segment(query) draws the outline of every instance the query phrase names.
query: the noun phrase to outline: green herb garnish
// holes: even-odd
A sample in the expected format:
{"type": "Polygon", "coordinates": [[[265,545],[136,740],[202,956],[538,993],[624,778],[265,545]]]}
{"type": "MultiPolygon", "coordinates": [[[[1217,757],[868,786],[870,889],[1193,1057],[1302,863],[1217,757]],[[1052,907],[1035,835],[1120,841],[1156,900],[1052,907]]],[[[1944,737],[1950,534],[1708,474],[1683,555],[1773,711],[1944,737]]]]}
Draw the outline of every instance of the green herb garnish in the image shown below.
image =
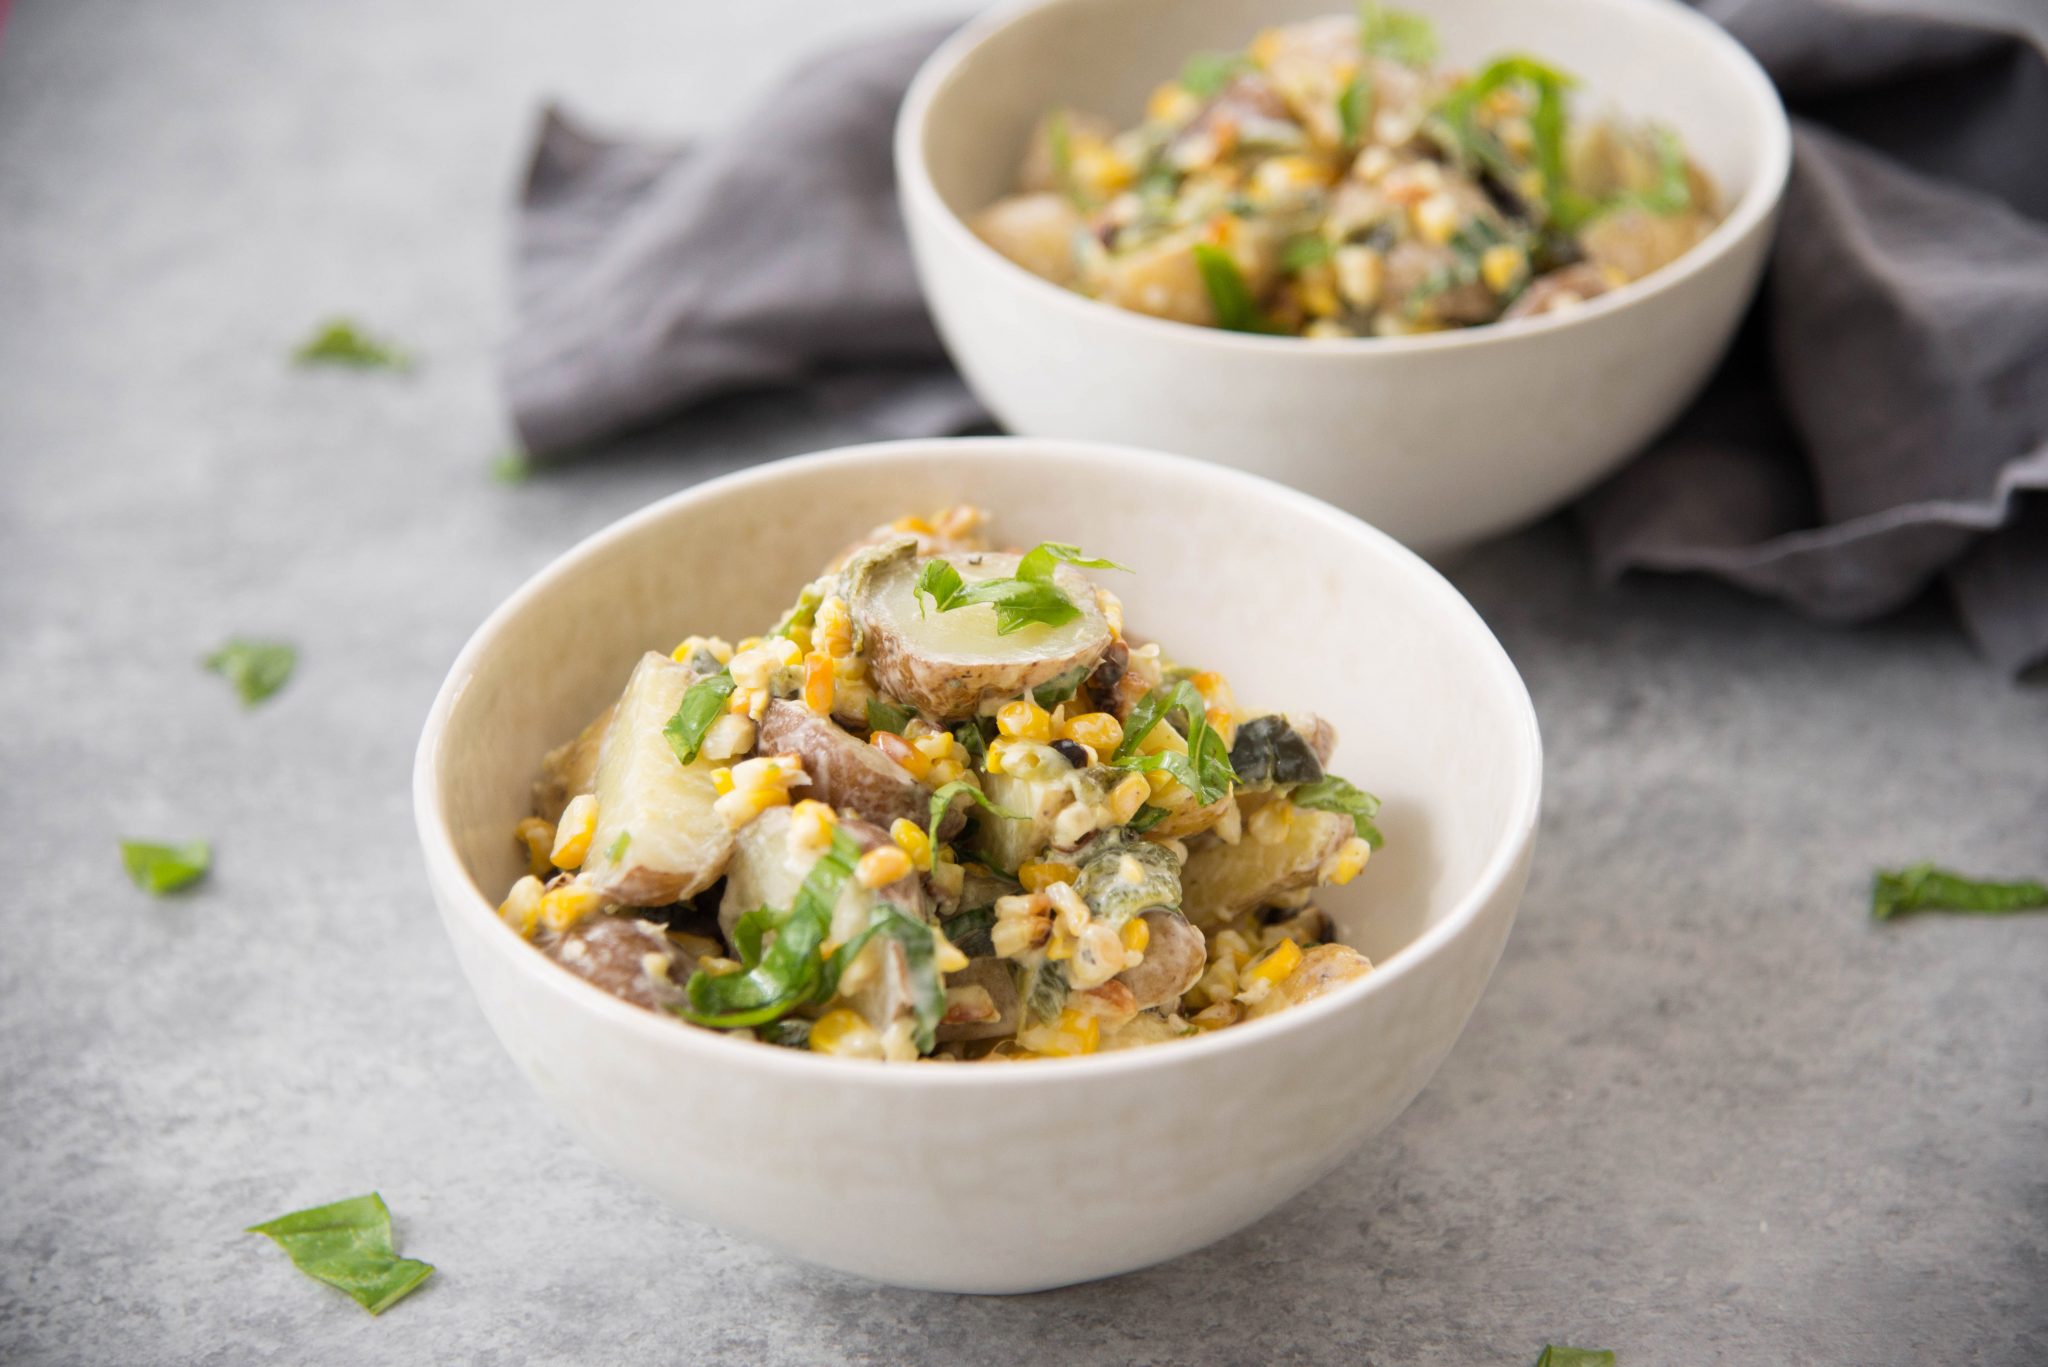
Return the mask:
{"type": "Polygon", "coordinates": [[[204,841],[191,841],[176,845],[124,840],[120,845],[123,863],[135,886],[157,897],[187,887],[204,876],[210,867],[211,853],[209,844],[204,841]]]}
{"type": "Polygon", "coordinates": [[[1006,819],[1021,820],[1024,816],[995,804],[975,783],[963,778],[945,784],[933,792],[929,805],[928,841],[935,853],[939,847],[939,829],[954,797],[962,793],[968,794],[986,811],[995,816],[1006,819]]]}
{"type": "Polygon", "coordinates": [[[1924,911],[1942,911],[1993,915],[2048,908],[2048,885],[2034,880],[2003,882],[1973,880],[1922,862],[1900,871],[1880,871],[1875,875],[1872,892],[1872,917],[1881,921],[1924,911]]]}
{"type": "Polygon", "coordinates": [[[1494,91],[1514,83],[1533,89],[1537,104],[1530,117],[1535,167],[1542,182],[1547,221],[1560,231],[1570,232],[1600,207],[1569,186],[1565,154],[1566,122],[1566,93],[1576,82],[1569,74],[1524,54],[1500,57],[1444,98],[1435,112],[1452,131],[1462,152],[1498,171],[1507,170],[1511,179],[1511,163],[1489,134],[1479,128],[1475,115],[1480,102],[1494,91]]]}
{"type": "Polygon", "coordinates": [[[1536,1362],[1535,1367],[1614,1367],[1617,1356],[1610,1350],[1596,1350],[1554,1345],[1546,1345],[1536,1362]]]}
{"type": "Polygon", "coordinates": [[[1179,84],[1191,94],[1206,99],[1218,94],[1235,76],[1250,69],[1250,63],[1243,55],[1234,53],[1203,53],[1190,57],[1184,65],[1179,77],[1179,84]]]}
{"type": "Polygon", "coordinates": [[[1060,704],[1072,699],[1092,671],[1092,664],[1080,664],[1033,689],[1033,698],[1041,708],[1050,710],[1060,704]]]}
{"type": "Polygon", "coordinates": [[[1284,268],[1292,273],[1298,273],[1329,260],[1334,250],[1328,240],[1319,234],[1306,234],[1291,238],[1282,246],[1281,259],[1284,268]]]}
{"type": "Polygon", "coordinates": [[[994,954],[991,933],[996,918],[992,905],[962,911],[942,921],[941,928],[948,941],[970,958],[985,957],[994,954]]]}
{"type": "Polygon", "coordinates": [[[336,365],[364,369],[389,369],[403,371],[411,370],[415,362],[409,354],[393,345],[367,336],[349,319],[335,319],[325,324],[293,353],[293,361],[299,365],[336,365]]]}
{"type": "Polygon", "coordinates": [[[1372,97],[1372,82],[1369,73],[1360,70],[1345,86],[1339,97],[1337,108],[1342,139],[1345,146],[1356,146],[1361,142],[1372,97]]]}
{"type": "Polygon", "coordinates": [[[967,752],[973,768],[986,770],[988,756],[987,741],[979,724],[973,721],[959,723],[953,728],[952,734],[967,752]]]}
{"type": "Polygon", "coordinates": [[[296,648],[286,643],[244,638],[232,638],[203,660],[204,667],[229,680],[245,706],[252,706],[265,700],[282,688],[295,670],[296,648]]]}
{"type": "Polygon", "coordinates": [[[1373,821],[1382,805],[1377,797],[1357,788],[1346,780],[1332,774],[1298,785],[1288,796],[1294,805],[1348,816],[1352,819],[1356,834],[1376,850],[1382,846],[1383,838],[1373,821]]]}
{"type": "Polygon", "coordinates": [[[380,1195],[374,1193],[290,1214],[248,1228],[245,1232],[266,1235],[283,1248],[300,1272],[342,1290],[375,1316],[418,1287],[435,1269],[428,1263],[397,1256],[392,1242],[390,1214],[380,1195]]]}
{"type": "Polygon", "coordinates": [[[631,842],[631,831],[621,831],[605,852],[606,861],[616,864],[626,852],[631,842]]]}
{"type": "Polygon", "coordinates": [[[843,974],[871,939],[894,940],[902,949],[910,983],[916,1044],[920,1053],[928,1053],[936,1046],[935,1030],[945,1010],[945,988],[936,967],[935,948],[931,925],[911,917],[891,903],[880,903],[874,908],[868,925],[850,941],[834,952],[826,966],[824,981],[817,995],[820,1000],[830,998],[843,974]]]}
{"type": "Polygon", "coordinates": [[[490,476],[494,482],[506,485],[516,485],[525,483],[532,477],[535,467],[530,457],[523,451],[515,450],[500,455],[488,466],[490,476]]]}
{"type": "Polygon", "coordinates": [[[1155,806],[1148,803],[1140,807],[1131,820],[1126,825],[1132,831],[1142,833],[1149,830],[1170,815],[1169,809],[1155,806]]]}
{"type": "Polygon", "coordinates": [[[812,998],[825,976],[819,951],[830,929],[833,911],[862,853],[858,843],[842,827],[834,826],[831,846],[807,872],[787,913],[763,907],[742,916],[733,933],[734,946],[741,954],[742,972],[714,976],[698,969],[685,984],[686,1005],[674,1008],[684,1019],[713,1028],[743,1028],[772,1022],[812,998]],[[765,932],[772,929],[775,939],[763,950],[765,932]]]}
{"type": "Polygon", "coordinates": [[[1059,562],[1083,567],[1128,570],[1126,566],[1104,559],[1084,556],[1076,546],[1046,541],[1021,557],[1015,576],[967,583],[951,562],[936,558],[925,563],[913,588],[923,612],[922,598],[931,597],[935,611],[944,612],[981,603],[994,604],[998,635],[1006,635],[1034,622],[1057,627],[1080,617],[1080,611],[1053,580],[1059,562]]]}
{"type": "Polygon", "coordinates": [[[796,602],[769,631],[766,635],[787,637],[792,630],[798,628],[808,628],[814,625],[817,611],[823,600],[824,593],[816,582],[803,588],[796,602]]]}
{"type": "Polygon", "coordinates": [[[1110,762],[1117,767],[1142,772],[1163,769],[1195,795],[1200,806],[1216,802],[1229,793],[1235,777],[1222,736],[1206,722],[1206,701],[1189,681],[1183,678],[1137,702],[1126,722],[1124,738],[1110,762]],[[1187,716],[1186,754],[1165,750],[1154,754],[1139,754],[1139,744],[1163,720],[1176,709],[1187,716]]]}
{"type": "Polygon", "coordinates": [[[1190,249],[1215,313],[1218,327],[1226,330],[1249,333],[1265,333],[1273,330],[1260,311],[1247,283],[1234,258],[1222,248],[1210,243],[1197,243],[1190,249]]]}
{"type": "Polygon", "coordinates": [[[1359,7],[1360,44],[1367,54],[1386,58],[1411,67],[1426,68],[1434,62],[1438,49],[1434,27],[1427,18],[1413,12],[1384,7],[1373,0],[1364,0],[1359,7]]]}
{"type": "Polygon", "coordinates": [[[1646,192],[1625,193],[1602,205],[1601,212],[1632,204],[1658,216],[1669,216],[1689,209],[1692,204],[1692,193],[1687,159],[1681,142],[1671,130],[1656,126],[1649,132],[1657,153],[1658,177],[1656,185],[1646,192]]]}
{"type": "Polygon", "coordinates": [[[878,696],[872,696],[866,702],[866,719],[870,731],[884,731],[901,735],[916,714],[914,709],[896,704],[878,696]]]}
{"type": "Polygon", "coordinates": [[[700,750],[705,733],[724,711],[735,684],[729,671],[722,670],[717,674],[698,680],[689,686],[677,710],[664,727],[664,735],[680,762],[686,765],[694,763],[700,750]]]}
{"type": "Polygon", "coordinates": [[[1047,116],[1046,129],[1048,154],[1055,188],[1080,208],[1087,208],[1084,197],[1080,194],[1073,176],[1071,136],[1064,110],[1055,110],[1047,116]]]}

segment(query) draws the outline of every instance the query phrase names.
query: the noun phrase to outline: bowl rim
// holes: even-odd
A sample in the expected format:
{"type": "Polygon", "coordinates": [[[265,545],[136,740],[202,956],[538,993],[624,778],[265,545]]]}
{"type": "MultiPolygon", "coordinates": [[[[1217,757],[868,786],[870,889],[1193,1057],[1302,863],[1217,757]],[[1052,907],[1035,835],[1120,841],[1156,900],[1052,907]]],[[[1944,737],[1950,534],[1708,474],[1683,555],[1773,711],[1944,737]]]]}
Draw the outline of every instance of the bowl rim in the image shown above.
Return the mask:
{"type": "Polygon", "coordinates": [[[923,217],[982,270],[992,264],[1046,304],[1080,312],[1074,316],[1167,341],[1260,351],[1291,348],[1307,356],[1393,355],[1502,345],[1590,324],[1672,290],[1730,254],[1760,229],[1767,229],[1783,197],[1793,156],[1789,119],[1774,84],[1749,51],[1717,23],[1679,0],[1573,0],[1577,4],[1620,12],[1656,10],[1674,18],[1722,60],[1749,91],[1765,122],[1758,172],[1735,205],[1703,240],[1675,261],[1565,312],[1403,337],[1317,338],[1242,333],[1159,318],[1101,302],[1056,285],[1012,262],[982,240],[938,193],[924,155],[924,134],[935,102],[970,54],[1018,22],[1038,12],[1112,3],[1116,0],[1007,0],[972,18],[948,36],[917,70],[898,112],[893,135],[893,158],[906,218],[923,217]]]}
{"type": "Polygon", "coordinates": [[[1072,1076],[1077,1068],[1100,1078],[1134,1069],[1190,1067],[1229,1051],[1258,1047],[1334,1012],[1347,1010],[1412,972],[1469,929],[1532,848],[1539,814],[1543,757],[1538,720],[1524,680],[1476,610],[1435,568],[1386,533],[1318,499],[1258,475],[1185,457],[1118,444],[1023,437],[920,438],[850,445],[763,463],[688,487],[635,510],[580,540],[523,582],[467,639],[433,701],[416,748],[412,785],[415,820],[432,892],[450,915],[470,922],[496,953],[518,951],[509,961],[540,990],[565,994],[580,1006],[696,1063],[785,1070],[820,1082],[862,1080],[892,1086],[1021,1087],[1072,1076]],[[461,860],[438,790],[439,762],[448,721],[476,671],[508,626],[560,580],[603,551],[727,492],[757,484],[800,481],[819,469],[865,463],[880,468],[938,452],[950,452],[966,460],[1015,459],[1072,467],[1076,474],[1107,460],[1154,472],[1160,478],[1213,480],[1220,496],[1256,500],[1358,537],[1471,634],[1514,713],[1520,733],[1506,830],[1473,879],[1439,920],[1371,973],[1325,996],[1266,1019],[1168,1044],[1080,1057],[1032,1060],[1029,1067],[908,1067],[761,1045],[674,1021],[610,995],[540,954],[513,932],[461,860]]]}

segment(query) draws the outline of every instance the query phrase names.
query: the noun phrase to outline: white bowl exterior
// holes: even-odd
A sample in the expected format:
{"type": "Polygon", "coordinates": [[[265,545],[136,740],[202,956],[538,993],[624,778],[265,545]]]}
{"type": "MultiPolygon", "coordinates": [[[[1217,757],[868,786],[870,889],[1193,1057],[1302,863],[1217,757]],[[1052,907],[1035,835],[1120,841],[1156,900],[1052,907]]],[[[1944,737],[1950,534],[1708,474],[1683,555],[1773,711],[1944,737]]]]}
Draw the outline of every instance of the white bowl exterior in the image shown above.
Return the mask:
{"type": "Polygon", "coordinates": [[[1261,472],[1341,505],[1422,550],[1444,550],[1534,519],[1595,482],[1640,448],[1696,395],[1732,337],[1766,259],[1789,156],[1789,132],[1774,90],[1750,57],[1710,22],[1668,0],[1436,0],[1419,6],[1437,22],[1450,59],[1471,65],[1498,51],[1530,50],[1583,78],[1582,105],[1659,119],[1677,128],[1733,206],[1715,235],[1676,265],[1569,316],[1418,338],[1336,342],[1251,338],[1163,323],[1095,304],[1027,275],[975,239],[960,221],[1004,192],[1032,120],[1054,102],[1130,120],[1150,87],[1195,50],[1241,46],[1261,26],[1341,10],[1332,0],[1036,0],[977,19],[933,56],[906,101],[896,147],[905,214],[921,280],[947,347],[972,387],[1005,426],[1019,434],[1143,443],[1261,472]]]}
{"type": "Polygon", "coordinates": [[[460,961],[494,1030],[549,1104],[601,1157],[698,1218],[814,1262],[896,1284],[954,1291],[1021,1292],[1131,1270],[1206,1244],[1270,1211],[1399,1114],[1450,1049],[1501,951],[1528,868],[1540,778],[1540,751],[1526,691],[1476,614],[1427,566],[1369,527],[1260,479],[1148,453],[995,439],[870,447],[766,467],[679,494],[583,544],[513,598],[465,648],[422,737],[415,794],[431,883],[460,961]],[[538,753],[572,732],[614,692],[640,650],[706,628],[736,635],[772,616],[834,547],[899,510],[965,500],[991,506],[1005,535],[1071,537],[1140,571],[1119,586],[1134,626],[1152,630],[1178,654],[1227,669],[1242,701],[1312,708],[1337,721],[1342,741],[1333,767],[1383,791],[1388,845],[1358,881],[1324,903],[1382,967],[1362,985],[1259,1025],[1129,1054],[1018,1065],[893,1067],[811,1057],[690,1030],[610,998],[546,960],[499,923],[490,904],[519,870],[509,826],[523,812],[538,753]],[[1223,593],[1219,561],[1261,581],[1223,593]],[[1134,506],[1151,510],[1142,535],[1126,519],[1134,506]]]}

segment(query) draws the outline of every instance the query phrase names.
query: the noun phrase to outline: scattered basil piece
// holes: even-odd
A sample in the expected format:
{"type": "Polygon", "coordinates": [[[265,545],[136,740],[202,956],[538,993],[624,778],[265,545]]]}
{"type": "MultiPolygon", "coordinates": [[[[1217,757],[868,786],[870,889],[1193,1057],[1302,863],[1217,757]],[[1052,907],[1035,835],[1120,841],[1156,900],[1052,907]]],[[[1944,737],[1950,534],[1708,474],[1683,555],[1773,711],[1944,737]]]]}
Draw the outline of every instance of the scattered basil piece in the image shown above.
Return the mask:
{"type": "Polygon", "coordinates": [[[1163,769],[1196,795],[1199,805],[1208,805],[1228,794],[1236,777],[1220,735],[1207,722],[1205,701],[1189,680],[1182,678],[1138,701],[1126,721],[1124,738],[1110,761],[1115,766],[1141,773],[1163,769]],[[1170,751],[1140,755],[1138,745],[1171,711],[1182,711],[1188,719],[1186,754],[1170,751]]]}
{"type": "Polygon", "coordinates": [[[1083,556],[1077,546],[1050,542],[1041,544],[1021,558],[1016,576],[967,584],[954,565],[938,557],[925,563],[913,588],[922,614],[924,597],[930,596],[935,611],[942,612],[983,602],[995,605],[998,635],[1006,635],[1031,623],[1059,626],[1080,616],[1080,611],[1053,580],[1056,565],[1062,562],[1088,568],[1128,568],[1111,561],[1083,556]]]}
{"type": "Polygon", "coordinates": [[[280,1245],[301,1272],[343,1291],[375,1316],[418,1287],[435,1269],[428,1263],[397,1256],[392,1242],[390,1214],[380,1195],[374,1193],[290,1214],[248,1228],[245,1232],[265,1235],[280,1245]]]}
{"type": "Polygon", "coordinates": [[[1196,243],[1191,249],[1197,268],[1209,297],[1219,328],[1246,333],[1263,333],[1271,330],[1259,310],[1247,283],[1234,258],[1222,248],[1210,243],[1196,243]]]}
{"type": "Polygon", "coordinates": [[[1131,820],[1126,825],[1132,831],[1142,833],[1149,830],[1170,815],[1169,809],[1154,806],[1148,803],[1140,807],[1131,820]]]}
{"type": "Polygon", "coordinates": [[[1617,1357],[1611,1350],[1596,1350],[1554,1345],[1547,1345],[1537,1360],[1535,1367],[1614,1367],[1617,1357]]]}
{"type": "Polygon", "coordinates": [[[1111,569],[1129,572],[1129,567],[1105,558],[1086,556],[1077,545],[1054,542],[1041,542],[1019,559],[1016,577],[1026,581],[1051,584],[1058,564],[1063,563],[1086,569],[1111,569]]]}
{"type": "Polygon", "coordinates": [[[247,638],[232,638],[203,660],[204,667],[228,680],[245,706],[253,706],[267,699],[284,686],[294,671],[297,656],[295,647],[287,643],[247,638]]]}
{"type": "Polygon", "coordinates": [[[607,861],[616,864],[626,852],[631,842],[631,831],[621,831],[605,852],[607,861]]]}
{"type": "Polygon", "coordinates": [[[1899,871],[1878,871],[1873,881],[1871,916],[1881,921],[1924,911],[1943,911],[1982,914],[2003,914],[2048,908],[2048,885],[2034,880],[2003,882],[1973,880],[1924,862],[1899,871]]]}
{"type": "Polygon", "coordinates": [[[1362,70],[1349,80],[1340,94],[1337,107],[1342,141],[1346,147],[1358,146],[1362,141],[1373,92],[1371,76],[1362,70]]]}
{"type": "Polygon", "coordinates": [[[412,356],[395,346],[369,336],[349,319],[335,319],[325,324],[294,352],[293,359],[298,365],[336,365],[364,369],[411,370],[414,364],[412,356]]]}
{"type": "Polygon", "coordinates": [[[677,710],[664,727],[664,735],[680,762],[686,765],[694,763],[700,750],[705,733],[724,711],[736,684],[728,671],[722,670],[717,674],[697,680],[688,687],[677,710]]]}
{"type": "Polygon", "coordinates": [[[1600,207],[1570,187],[1566,164],[1566,92],[1577,82],[1557,68],[1525,55],[1510,55],[1496,59],[1475,76],[1458,87],[1439,104],[1435,113],[1452,129],[1462,152],[1492,167],[1511,167],[1511,163],[1491,137],[1478,127],[1475,116],[1479,103],[1494,91],[1512,84],[1524,84],[1536,93],[1536,107],[1530,117],[1535,167],[1542,182],[1547,221],[1561,231],[1570,232],[1600,207]]]}
{"type": "Polygon", "coordinates": [[[929,806],[928,838],[934,852],[939,848],[939,829],[954,797],[962,793],[968,794],[986,811],[993,815],[1007,819],[1024,819],[1021,814],[1010,811],[992,802],[977,785],[963,778],[945,784],[933,792],[929,806]]]}
{"type": "Polygon", "coordinates": [[[1426,68],[1434,62],[1439,47],[1433,26],[1427,18],[1413,12],[1384,7],[1373,0],[1363,0],[1359,7],[1360,44],[1366,54],[1384,57],[1411,67],[1426,68]]]}
{"type": "Polygon", "coordinates": [[[785,1017],[760,1028],[760,1037],[764,1042],[781,1047],[800,1049],[808,1048],[812,1021],[799,1017],[785,1017]]]}
{"type": "Polygon", "coordinates": [[[954,726],[952,734],[968,753],[973,767],[985,770],[988,756],[987,740],[977,722],[969,721],[954,726]]]}
{"type": "Polygon", "coordinates": [[[684,989],[687,1004],[673,1008],[688,1021],[716,1028],[737,1028],[764,1025],[811,999],[823,979],[824,967],[819,951],[829,931],[833,911],[861,854],[860,846],[842,827],[834,826],[831,848],[822,855],[804,877],[791,907],[785,914],[762,908],[743,916],[734,933],[735,948],[741,952],[742,972],[713,976],[700,969],[691,976],[684,989]],[[763,951],[761,942],[767,929],[775,930],[773,942],[763,951]]]}
{"type": "Polygon", "coordinates": [[[1049,710],[1072,699],[1093,670],[1093,663],[1078,665],[1046,682],[1033,690],[1033,698],[1041,708],[1049,710]]]}
{"type": "Polygon", "coordinates": [[[1333,248],[1326,238],[1318,234],[1305,234],[1289,239],[1283,246],[1281,256],[1283,267],[1291,273],[1298,273],[1329,260],[1333,253],[1333,248]]]}
{"type": "Polygon", "coordinates": [[[901,735],[916,714],[914,709],[896,704],[878,696],[872,696],[866,702],[866,720],[871,731],[884,731],[901,735]]]}
{"type": "Polygon", "coordinates": [[[1050,1020],[1058,1017],[1069,991],[1069,984],[1059,963],[1047,961],[1026,970],[1029,979],[1020,995],[1024,998],[1026,1016],[1031,1019],[1050,1020]]]}
{"type": "Polygon", "coordinates": [[[771,636],[788,637],[792,630],[798,628],[808,628],[814,625],[817,611],[823,600],[824,593],[815,581],[802,590],[796,603],[790,608],[767,634],[771,636]]]}
{"type": "Polygon", "coordinates": [[[211,853],[209,844],[204,841],[191,841],[176,845],[124,840],[120,845],[123,863],[135,886],[153,895],[161,896],[188,886],[203,877],[210,867],[211,853]]]}
{"type": "Polygon", "coordinates": [[[1376,850],[1382,846],[1383,838],[1373,821],[1382,805],[1376,796],[1359,789],[1341,777],[1326,775],[1320,779],[1299,785],[1288,795],[1294,805],[1349,816],[1353,821],[1356,834],[1376,850]]]}
{"type": "Polygon", "coordinates": [[[1234,53],[1204,53],[1192,56],[1185,63],[1179,77],[1179,84],[1190,93],[1200,98],[1207,99],[1217,94],[1237,75],[1250,69],[1251,65],[1244,56],[1234,53]]]}
{"type": "Polygon", "coordinates": [[[526,483],[535,472],[535,467],[529,456],[522,451],[515,450],[500,455],[489,465],[489,474],[495,482],[506,485],[516,485],[526,483]]]}
{"type": "Polygon", "coordinates": [[[896,941],[903,951],[911,989],[912,1016],[915,1027],[915,1042],[921,1055],[930,1053],[936,1046],[935,1031],[945,1011],[945,987],[936,966],[936,946],[930,925],[907,914],[892,904],[884,903],[877,906],[872,924],[877,937],[896,941]]]}
{"type": "Polygon", "coordinates": [[[987,957],[994,953],[991,934],[995,919],[993,905],[960,911],[942,922],[941,927],[949,942],[970,958],[987,957]]]}

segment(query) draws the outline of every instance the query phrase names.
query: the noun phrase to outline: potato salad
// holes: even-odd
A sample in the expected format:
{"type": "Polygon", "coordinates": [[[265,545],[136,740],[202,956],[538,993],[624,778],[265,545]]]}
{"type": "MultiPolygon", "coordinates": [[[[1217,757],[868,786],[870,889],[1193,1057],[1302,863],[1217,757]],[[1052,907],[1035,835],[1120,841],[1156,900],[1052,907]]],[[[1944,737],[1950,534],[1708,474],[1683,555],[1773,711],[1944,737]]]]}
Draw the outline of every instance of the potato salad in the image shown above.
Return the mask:
{"type": "Polygon", "coordinates": [[[1142,123],[1123,130],[1085,110],[1053,109],[1035,129],[1015,193],[977,215],[972,226],[988,244],[1030,272],[1100,301],[1164,319],[1231,330],[1322,338],[1401,336],[1546,314],[1572,307],[1672,263],[1704,238],[1717,222],[1714,188],[1669,128],[1612,116],[1575,125],[1568,110],[1572,77],[1528,55],[1504,55],[1476,71],[1437,70],[1434,32],[1418,16],[1365,3],[1356,16],[1335,16],[1267,30],[1240,53],[1200,55],[1151,95],[1142,123]]]}
{"type": "Polygon", "coordinates": [[[1242,711],[1222,673],[1180,665],[1126,631],[1120,600],[1093,577],[1129,571],[1068,543],[992,549],[980,510],[962,507],[881,526],[852,546],[761,635],[733,642],[696,635],[636,663],[617,701],[543,761],[532,814],[514,832],[531,866],[499,907],[504,921],[564,968],[630,1003],[767,1044],[866,1059],[980,1061],[1073,1056],[1189,1037],[1273,1014],[1370,972],[1367,958],[1335,940],[1314,892],[1356,878],[1379,842],[1376,798],[1326,769],[1337,736],[1314,714],[1242,711]]]}

